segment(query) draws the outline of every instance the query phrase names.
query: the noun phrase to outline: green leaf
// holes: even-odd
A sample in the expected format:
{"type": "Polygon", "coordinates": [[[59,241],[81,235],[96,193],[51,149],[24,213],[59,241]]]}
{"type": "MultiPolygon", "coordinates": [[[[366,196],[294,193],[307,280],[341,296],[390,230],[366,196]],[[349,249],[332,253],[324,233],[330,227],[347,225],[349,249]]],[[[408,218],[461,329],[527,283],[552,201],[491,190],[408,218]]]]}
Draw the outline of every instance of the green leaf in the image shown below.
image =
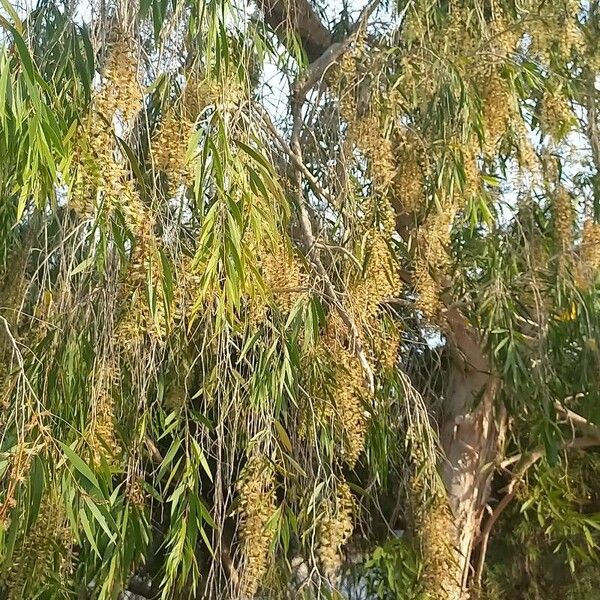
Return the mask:
{"type": "Polygon", "coordinates": [[[94,255],[85,259],[74,268],[71,272],[71,277],[87,270],[94,265],[96,258],[94,255]]]}
{"type": "Polygon", "coordinates": [[[195,455],[200,464],[207,475],[210,481],[213,481],[212,473],[200,444],[194,439],[192,442],[192,446],[195,455]]]}
{"type": "Polygon", "coordinates": [[[78,514],[80,521],[87,539],[98,558],[102,560],[102,556],[97,546],[94,534],[93,532],[85,510],[80,510],[78,514]]]}
{"type": "Polygon", "coordinates": [[[177,452],[181,446],[181,439],[175,439],[172,443],[160,466],[159,470],[156,476],[156,481],[160,481],[163,477],[167,470],[170,466],[177,452]]]}
{"type": "Polygon", "coordinates": [[[44,466],[40,456],[35,456],[30,470],[29,485],[29,518],[28,527],[30,527],[36,520],[43,495],[45,487],[44,474],[44,466]]]}
{"type": "Polygon", "coordinates": [[[110,517],[109,513],[103,514],[100,509],[96,504],[90,497],[84,496],[83,500],[85,504],[88,508],[98,523],[104,531],[109,538],[110,542],[114,544],[116,543],[116,538],[114,534],[111,530],[107,522],[107,516],[110,517]]]}
{"type": "Polygon", "coordinates": [[[88,465],[83,460],[80,456],[77,455],[73,449],[60,441],[56,441],[62,449],[72,466],[84,477],[91,483],[97,493],[101,497],[102,495],[101,489],[97,479],[88,465]]]}
{"type": "Polygon", "coordinates": [[[2,25],[9,30],[13,37],[20,58],[27,75],[27,81],[33,99],[38,97],[37,90],[35,87],[36,77],[36,71],[28,48],[21,34],[5,19],[0,16],[0,25],[2,25]]]}
{"type": "Polygon", "coordinates": [[[291,454],[293,450],[292,444],[290,439],[287,433],[281,423],[275,418],[273,422],[280,441],[286,450],[291,454]]]}
{"type": "Polygon", "coordinates": [[[1,3],[5,10],[6,10],[13,21],[15,29],[21,36],[23,32],[23,24],[18,15],[18,14],[12,5],[8,0],[0,0],[1,3]]]}

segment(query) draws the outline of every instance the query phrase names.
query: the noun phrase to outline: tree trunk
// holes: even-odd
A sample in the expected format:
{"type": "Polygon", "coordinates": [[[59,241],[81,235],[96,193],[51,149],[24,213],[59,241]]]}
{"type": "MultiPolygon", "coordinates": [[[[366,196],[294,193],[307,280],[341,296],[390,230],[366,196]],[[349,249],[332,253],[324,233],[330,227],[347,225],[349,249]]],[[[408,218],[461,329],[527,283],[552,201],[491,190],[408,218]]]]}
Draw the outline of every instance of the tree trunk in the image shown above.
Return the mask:
{"type": "Polygon", "coordinates": [[[468,598],[471,553],[478,536],[485,507],[489,497],[490,482],[494,471],[494,464],[503,435],[502,419],[497,418],[495,401],[500,388],[500,380],[491,370],[489,361],[475,332],[457,310],[451,309],[447,315],[450,328],[449,345],[453,352],[453,358],[441,425],[441,443],[444,454],[441,467],[442,478],[447,494],[448,509],[433,511],[432,519],[439,520],[438,524],[429,523],[423,535],[439,536],[438,541],[424,540],[426,570],[432,564],[433,576],[427,577],[430,597],[446,600],[464,600],[468,598]],[[440,554],[446,555],[443,562],[440,554]]]}

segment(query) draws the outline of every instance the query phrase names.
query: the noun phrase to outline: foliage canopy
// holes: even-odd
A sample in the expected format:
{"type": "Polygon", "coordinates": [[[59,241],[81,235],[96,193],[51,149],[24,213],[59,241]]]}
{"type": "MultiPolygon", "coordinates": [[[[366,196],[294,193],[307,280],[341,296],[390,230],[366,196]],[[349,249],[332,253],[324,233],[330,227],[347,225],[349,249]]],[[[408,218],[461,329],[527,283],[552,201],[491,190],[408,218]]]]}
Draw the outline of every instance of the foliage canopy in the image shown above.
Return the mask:
{"type": "Polygon", "coordinates": [[[8,598],[113,598],[128,589],[154,597],[338,597],[350,594],[351,570],[374,598],[459,598],[467,581],[494,598],[517,598],[509,583],[523,576],[505,563],[506,553],[540,537],[539,554],[555,552],[573,572],[597,556],[598,485],[600,326],[600,139],[597,132],[600,9],[596,1],[404,0],[313,8],[305,1],[148,0],[85,4],[43,0],[27,11],[2,1],[0,64],[0,591],[8,598]],[[467,544],[475,571],[452,572],[464,540],[448,540],[451,520],[462,518],[453,459],[456,439],[474,455],[467,544]],[[496,520],[501,533],[490,542],[490,574],[481,579],[489,535],[496,520]],[[478,422],[475,438],[458,439],[469,422],[478,422]],[[484,520],[485,504],[501,509],[484,520]]]}

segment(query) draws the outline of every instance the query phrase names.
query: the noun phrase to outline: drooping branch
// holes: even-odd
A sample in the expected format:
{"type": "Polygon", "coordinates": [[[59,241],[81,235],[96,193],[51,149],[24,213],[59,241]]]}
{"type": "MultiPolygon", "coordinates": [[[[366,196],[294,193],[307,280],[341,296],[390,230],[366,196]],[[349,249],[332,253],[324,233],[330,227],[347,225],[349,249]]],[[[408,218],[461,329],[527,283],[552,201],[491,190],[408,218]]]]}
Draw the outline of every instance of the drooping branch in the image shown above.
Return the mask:
{"type": "MultiPolygon", "coordinates": [[[[297,168],[296,173],[295,185],[298,201],[300,228],[307,254],[309,260],[322,280],[327,294],[340,318],[349,330],[352,342],[351,349],[359,361],[362,369],[366,386],[371,394],[375,389],[374,374],[371,365],[364,349],[362,340],[356,324],[344,305],[321,260],[317,241],[314,235],[310,218],[302,192],[302,180],[303,172],[297,168]]],[[[303,126],[301,111],[301,105],[290,98],[293,123],[290,145],[291,151],[303,165],[300,133],[303,126]]]]}
{"type": "Polygon", "coordinates": [[[366,386],[372,394],[375,388],[373,370],[366,354],[358,327],[342,301],[321,260],[319,250],[321,245],[314,235],[308,208],[302,193],[302,184],[305,179],[314,193],[334,206],[336,202],[304,165],[300,137],[304,125],[302,110],[308,91],[323,78],[325,71],[347,51],[361,31],[365,28],[368,20],[379,4],[381,0],[372,0],[364,7],[346,39],[339,43],[333,43],[331,36],[306,0],[260,0],[259,7],[263,10],[266,20],[285,45],[289,47],[291,33],[299,40],[311,64],[295,83],[290,100],[290,106],[293,123],[289,145],[272,124],[268,116],[263,114],[263,119],[268,130],[289,158],[294,169],[293,182],[298,199],[300,233],[307,253],[307,257],[324,284],[327,295],[336,311],[350,333],[351,348],[362,368],[366,386]]]}

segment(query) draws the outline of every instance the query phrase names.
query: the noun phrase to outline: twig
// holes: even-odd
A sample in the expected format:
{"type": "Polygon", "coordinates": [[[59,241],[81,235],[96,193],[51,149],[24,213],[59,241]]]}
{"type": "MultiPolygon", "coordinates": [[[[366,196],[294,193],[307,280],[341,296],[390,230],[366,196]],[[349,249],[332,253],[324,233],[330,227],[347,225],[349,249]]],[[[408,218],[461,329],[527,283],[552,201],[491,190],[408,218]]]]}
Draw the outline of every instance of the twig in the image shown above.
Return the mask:
{"type": "Polygon", "coordinates": [[[359,270],[362,270],[363,266],[357,258],[348,250],[342,246],[336,245],[327,244],[322,242],[316,242],[317,248],[325,250],[334,251],[334,250],[340,252],[346,256],[359,270]]]}
{"type": "MultiPolygon", "coordinates": [[[[295,182],[298,202],[301,231],[307,251],[307,257],[323,281],[327,293],[340,317],[350,332],[352,341],[352,349],[359,361],[365,378],[366,385],[370,393],[375,392],[374,374],[363,347],[358,328],[340,300],[337,292],[321,260],[317,244],[312,229],[312,225],[302,192],[302,174],[298,169],[295,182]]],[[[290,100],[293,123],[290,144],[293,153],[301,159],[302,153],[300,142],[300,134],[303,123],[301,115],[301,106],[293,96],[290,100]]]]}
{"type": "MultiPolygon", "coordinates": [[[[538,448],[528,455],[517,455],[508,460],[503,462],[502,466],[516,462],[520,462],[515,471],[511,476],[511,480],[506,488],[507,492],[495,508],[490,517],[486,522],[481,532],[479,539],[477,543],[480,547],[477,566],[475,574],[476,585],[480,585],[483,573],[489,538],[493,527],[502,513],[512,501],[526,471],[544,456],[546,450],[542,448],[538,448]]],[[[596,428],[596,434],[572,439],[567,441],[562,445],[562,449],[585,448],[600,446],[600,429],[596,428]]],[[[573,413],[588,425],[590,423],[582,417],[573,413]]]]}
{"type": "Polygon", "coordinates": [[[476,584],[479,588],[481,584],[487,549],[490,534],[493,527],[500,515],[513,499],[516,493],[516,486],[513,486],[513,489],[505,495],[496,507],[482,530],[479,542],[480,547],[477,566],[475,572],[475,578],[476,584]]]}
{"type": "Polygon", "coordinates": [[[263,112],[262,117],[263,121],[282,149],[289,157],[297,168],[301,171],[314,193],[328,202],[332,207],[336,207],[337,203],[334,197],[322,187],[303,162],[301,157],[296,154],[288,144],[276,128],[267,114],[263,112]]]}

